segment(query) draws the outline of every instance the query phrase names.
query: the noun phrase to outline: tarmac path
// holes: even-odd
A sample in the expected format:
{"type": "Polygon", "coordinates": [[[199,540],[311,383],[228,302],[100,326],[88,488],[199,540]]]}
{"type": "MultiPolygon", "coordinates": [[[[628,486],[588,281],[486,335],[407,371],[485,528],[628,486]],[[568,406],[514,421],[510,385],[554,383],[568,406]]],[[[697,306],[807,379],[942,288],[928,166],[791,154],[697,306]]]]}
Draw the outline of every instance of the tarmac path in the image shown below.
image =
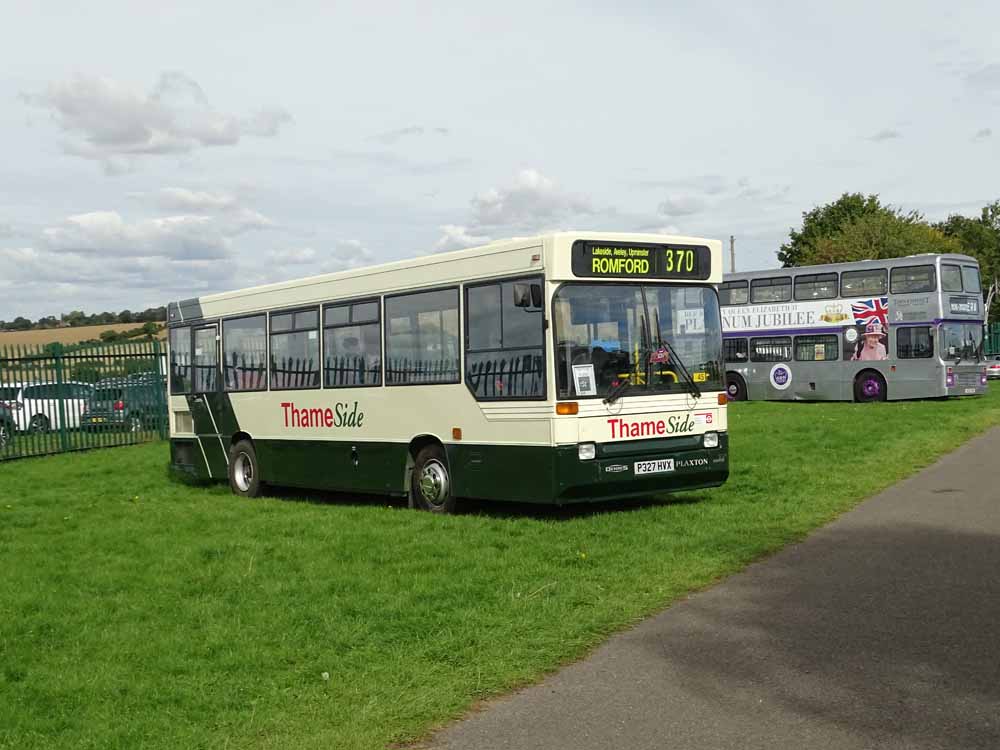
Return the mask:
{"type": "Polygon", "coordinates": [[[1000,748],[1000,427],[964,445],[929,468],[874,497],[798,543],[614,637],[587,658],[556,673],[539,684],[493,702],[434,736],[428,746],[442,750],[726,749],[749,749],[1000,748]]]}

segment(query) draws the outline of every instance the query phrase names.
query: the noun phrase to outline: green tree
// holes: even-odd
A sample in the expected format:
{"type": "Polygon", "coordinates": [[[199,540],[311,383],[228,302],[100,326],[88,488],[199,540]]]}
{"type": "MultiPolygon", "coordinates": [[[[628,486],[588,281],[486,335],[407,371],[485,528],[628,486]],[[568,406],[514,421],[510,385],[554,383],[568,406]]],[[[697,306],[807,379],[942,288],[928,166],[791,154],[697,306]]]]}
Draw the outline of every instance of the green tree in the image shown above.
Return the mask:
{"type": "Polygon", "coordinates": [[[816,244],[820,239],[834,236],[845,226],[865,216],[879,215],[892,216],[905,221],[920,221],[921,217],[915,212],[907,214],[888,206],[883,206],[876,194],[865,196],[860,193],[845,193],[835,201],[803,213],[803,224],[800,230],[790,229],[789,240],[780,247],[778,257],[784,267],[803,265],[808,262],[805,258],[813,253],[816,244]]]}
{"type": "Polygon", "coordinates": [[[934,226],[946,235],[955,239],[960,243],[962,252],[976,258],[979,262],[985,284],[989,285],[993,279],[1000,275],[1000,201],[995,201],[982,209],[980,217],[972,218],[957,214],[949,216],[946,220],[934,226]]]}
{"type": "Polygon", "coordinates": [[[963,251],[961,245],[955,238],[947,236],[938,229],[909,215],[898,215],[890,212],[864,215],[846,224],[836,233],[831,236],[817,238],[802,256],[801,264],[839,263],[869,259],[884,259],[924,253],[955,253],[963,251]]]}

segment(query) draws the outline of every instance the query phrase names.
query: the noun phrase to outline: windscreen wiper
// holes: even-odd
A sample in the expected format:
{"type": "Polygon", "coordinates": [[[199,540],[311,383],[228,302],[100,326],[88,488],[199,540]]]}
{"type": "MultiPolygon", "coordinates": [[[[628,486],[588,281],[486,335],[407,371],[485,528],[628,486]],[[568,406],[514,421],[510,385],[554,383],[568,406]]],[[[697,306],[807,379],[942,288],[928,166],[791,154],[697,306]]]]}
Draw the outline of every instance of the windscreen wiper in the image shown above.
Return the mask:
{"type": "Polygon", "coordinates": [[[670,354],[671,359],[679,368],[692,395],[697,399],[701,397],[701,392],[683,361],[677,353],[674,347],[670,344],[668,340],[663,339],[657,309],[656,314],[656,321],[658,345],[667,349],[670,354]]]}
{"type": "Polygon", "coordinates": [[[612,384],[603,400],[605,404],[612,404],[620,398],[632,385],[630,375],[626,374],[624,377],[612,384]]]}

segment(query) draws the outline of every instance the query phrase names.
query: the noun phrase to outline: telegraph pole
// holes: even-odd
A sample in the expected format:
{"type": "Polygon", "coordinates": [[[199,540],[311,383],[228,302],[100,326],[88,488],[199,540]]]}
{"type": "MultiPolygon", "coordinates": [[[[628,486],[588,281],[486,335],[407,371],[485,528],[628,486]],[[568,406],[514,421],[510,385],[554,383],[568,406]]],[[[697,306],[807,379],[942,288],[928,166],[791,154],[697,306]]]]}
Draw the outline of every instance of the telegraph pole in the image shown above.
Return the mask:
{"type": "Polygon", "coordinates": [[[736,270],[735,265],[735,239],[734,235],[730,235],[730,272],[734,274],[736,270]]]}

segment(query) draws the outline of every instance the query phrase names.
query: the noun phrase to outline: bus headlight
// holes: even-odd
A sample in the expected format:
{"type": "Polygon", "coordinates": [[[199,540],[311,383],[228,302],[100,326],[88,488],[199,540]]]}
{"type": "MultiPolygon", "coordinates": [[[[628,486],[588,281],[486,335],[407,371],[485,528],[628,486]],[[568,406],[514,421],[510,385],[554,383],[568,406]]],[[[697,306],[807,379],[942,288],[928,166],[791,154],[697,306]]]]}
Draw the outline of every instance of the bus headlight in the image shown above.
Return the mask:
{"type": "Polygon", "coordinates": [[[716,432],[707,432],[703,434],[703,447],[708,448],[717,448],[719,445],[719,434],[716,432]]]}
{"type": "Polygon", "coordinates": [[[582,443],[578,445],[578,456],[580,460],[593,460],[596,456],[596,443],[582,443]]]}

